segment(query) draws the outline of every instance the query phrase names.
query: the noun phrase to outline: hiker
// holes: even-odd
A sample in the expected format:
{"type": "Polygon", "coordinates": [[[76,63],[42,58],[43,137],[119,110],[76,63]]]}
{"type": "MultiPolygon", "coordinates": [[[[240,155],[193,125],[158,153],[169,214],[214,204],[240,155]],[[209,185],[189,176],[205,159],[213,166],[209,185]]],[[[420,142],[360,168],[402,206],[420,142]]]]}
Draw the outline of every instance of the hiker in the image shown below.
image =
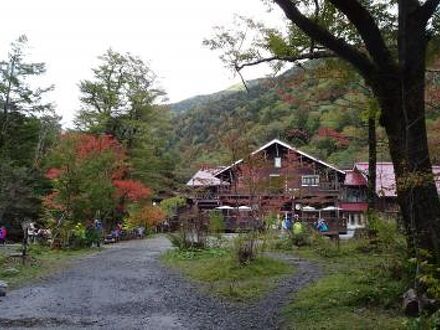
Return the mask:
{"type": "Polygon", "coordinates": [[[303,226],[302,226],[301,222],[297,221],[295,221],[293,225],[293,234],[297,235],[302,234],[303,230],[303,226]]]}
{"type": "Polygon", "coordinates": [[[327,224],[324,218],[319,218],[315,224],[315,228],[320,232],[327,232],[329,229],[327,224]]]}
{"type": "Polygon", "coordinates": [[[38,231],[38,228],[36,227],[34,222],[31,222],[29,225],[28,229],[27,227],[28,235],[28,239],[29,243],[35,243],[38,231]]]}
{"type": "Polygon", "coordinates": [[[137,229],[137,237],[141,239],[144,238],[145,227],[141,226],[140,225],[137,229]]]}
{"type": "Polygon", "coordinates": [[[283,220],[282,224],[282,228],[286,231],[290,231],[292,229],[293,221],[292,223],[292,218],[285,216],[287,217],[283,220]]]}
{"type": "Polygon", "coordinates": [[[102,237],[102,232],[103,230],[102,223],[99,219],[95,219],[94,222],[94,226],[96,234],[96,240],[97,246],[99,249],[101,241],[102,237]]]}
{"type": "Polygon", "coordinates": [[[299,220],[299,215],[295,213],[293,217],[293,221],[294,223],[299,222],[300,218],[299,220]]]}
{"type": "Polygon", "coordinates": [[[1,226],[0,229],[0,243],[1,245],[5,245],[6,243],[7,231],[5,226],[1,226]]]}

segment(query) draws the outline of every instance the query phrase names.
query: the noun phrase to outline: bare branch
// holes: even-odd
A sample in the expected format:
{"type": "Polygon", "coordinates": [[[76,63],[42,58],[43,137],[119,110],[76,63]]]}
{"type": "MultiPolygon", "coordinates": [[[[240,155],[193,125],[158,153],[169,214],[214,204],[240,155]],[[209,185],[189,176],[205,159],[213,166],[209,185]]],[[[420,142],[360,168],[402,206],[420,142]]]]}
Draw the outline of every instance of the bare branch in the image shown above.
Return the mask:
{"type": "Polygon", "coordinates": [[[262,63],[275,61],[294,62],[302,60],[309,59],[328,58],[337,56],[333,53],[328,51],[316,51],[314,52],[306,53],[296,56],[276,56],[265,58],[260,59],[252,62],[249,62],[234,66],[237,71],[241,71],[244,67],[253,66],[257,65],[262,63]]]}
{"type": "Polygon", "coordinates": [[[354,47],[343,40],[337,38],[326,29],[311,20],[304,15],[291,0],[274,0],[281,8],[289,19],[308,35],[315,40],[332,51],[339,56],[349,62],[366,77],[371,76],[372,72],[376,69],[374,65],[366,55],[360,52],[354,47]]]}
{"type": "Polygon", "coordinates": [[[235,69],[241,80],[245,88],[246,92],[250,93],[249,92],[249,89],[247,85],[246,81],[240,71],[240,69],[238,69],[237,65],[235,65],[235,69]]]}

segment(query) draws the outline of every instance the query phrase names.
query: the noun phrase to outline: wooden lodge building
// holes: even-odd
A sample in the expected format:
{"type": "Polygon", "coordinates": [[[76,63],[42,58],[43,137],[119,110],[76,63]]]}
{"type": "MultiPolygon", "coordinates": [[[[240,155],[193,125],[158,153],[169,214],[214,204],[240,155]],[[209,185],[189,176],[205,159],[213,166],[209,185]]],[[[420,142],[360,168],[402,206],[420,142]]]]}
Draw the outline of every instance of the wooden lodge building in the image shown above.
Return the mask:
{"type": "MultiPolygon", "coordinates": [[[[276,214],[280,217],[288,217],[297,214],[302,221],[313,222],[319,217],[323,217],[330,225],[331,230],[345,231],[365,226],[367,203],[368,162],[357,162],[351,170],[343,171],[281,141],[275,139],[253,152],[247,157],[227,166],[201,168],[186,184],[190,189],[190,200],[201,210],[221,210],[225,216],[227,229],[232,230],[248,227],[250,222],[256,222],[269,213],[276,214]]],[[[376,183],[376,205],[379,212],[386,217],[395,218],[399,211],[397,200],[393,165],[389,162],[378,162],[377,166],[376,183]]],[[[437,179],[437,188],[440,193],[440,166],[434,166],[433,171],[437,179]]]]}
{"type": "Polygon", "coordinates": [[[279,140],[275,139],[251,153],[247,158],[238,160],[230,166],[211,168],[202,168],[188,181],[187,186],[192,188],[192,200],[201,210],[219,209],[224,213],[228,229],[243,228],[249,225],[249,221],[261,219],[265,214],[274,213],[290,217],[294,213],[298,214],[301,219],[312,222],[321,214],[334,229],[342,225],[337,221],[341,220],[339,205],[345,176],[345,172],[340,170],[333,166],[311,156],[279,140]]]}

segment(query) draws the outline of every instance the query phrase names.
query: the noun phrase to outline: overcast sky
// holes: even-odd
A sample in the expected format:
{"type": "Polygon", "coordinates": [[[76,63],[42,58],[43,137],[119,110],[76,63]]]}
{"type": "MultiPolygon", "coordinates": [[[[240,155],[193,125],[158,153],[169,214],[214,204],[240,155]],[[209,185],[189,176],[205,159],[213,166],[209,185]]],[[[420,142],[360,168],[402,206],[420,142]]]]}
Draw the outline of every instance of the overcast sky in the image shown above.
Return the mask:
{"type": "MultiPolygon", "coordinates": [[[[119,52],[130,52],[149,62],[159,77],[162,87],[167,91],[170,101],[175,102],[196,95],[214,92],[230,86],[239,81],[223,67],[216,54],[201,45],[203,39],[211,34],[212,27],[216,25],[229,25],[235,13],[270,22],[279,22],[281,12],[268,13],[261,0],[226,0],[218,1],[196,0],[40,0],[9,0],[2,3],[2,18],[0,22],[0,56],[4,60],[10,43],[22,33],[28,36],[30,47],[30,59],[47,63],[46,82],[55,84],[57,90],[51,95],[57,106],[57,112],[63,116],[63,123],[69,125],[78,107],[78,82],[91,76],[90,68],[97,64],[97,57],[110,47],[119,52]]],[[[246,78],[253,78],[265,74],[260,68],[246,71],[246,78]]]]}

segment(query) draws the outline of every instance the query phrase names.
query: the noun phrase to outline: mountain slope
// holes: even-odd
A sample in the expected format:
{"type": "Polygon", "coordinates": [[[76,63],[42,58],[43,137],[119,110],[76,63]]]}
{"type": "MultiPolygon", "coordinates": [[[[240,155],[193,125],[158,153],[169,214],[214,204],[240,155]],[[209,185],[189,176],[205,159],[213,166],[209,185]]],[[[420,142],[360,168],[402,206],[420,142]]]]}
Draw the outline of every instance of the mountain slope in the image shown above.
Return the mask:
{"type": "MultiPolygon", "coordinates": [[[[173,105],[175,134],[173,145],[181,156],[179,167],[183,176],[187,177],[201,164],[221,165],[227,164],[244,155],[256,146],[261,145],[274,138],[279,138],[323,160],[343,168],[350,168],[354,161],[367,160],[367,143],[366,110],[371,102],[369,95],[365,95],[365,89],[360,88],[360,79],[354,74],[346,74],[340,70],[336,70],[325,63],[321,63],[304,69],[293,69],[275,79],[260,79],[250,85],[249,92],[225,90],[214,94],[188,99],[173,105]]],[[[386,137],[382,128],[378,128],[377,134],[379,143],[378,154],[378,161],[389,160],[386,137]]],[[[440,119],[438,113],[430,116],[430,121],[440,127],[440,119]]]]}

